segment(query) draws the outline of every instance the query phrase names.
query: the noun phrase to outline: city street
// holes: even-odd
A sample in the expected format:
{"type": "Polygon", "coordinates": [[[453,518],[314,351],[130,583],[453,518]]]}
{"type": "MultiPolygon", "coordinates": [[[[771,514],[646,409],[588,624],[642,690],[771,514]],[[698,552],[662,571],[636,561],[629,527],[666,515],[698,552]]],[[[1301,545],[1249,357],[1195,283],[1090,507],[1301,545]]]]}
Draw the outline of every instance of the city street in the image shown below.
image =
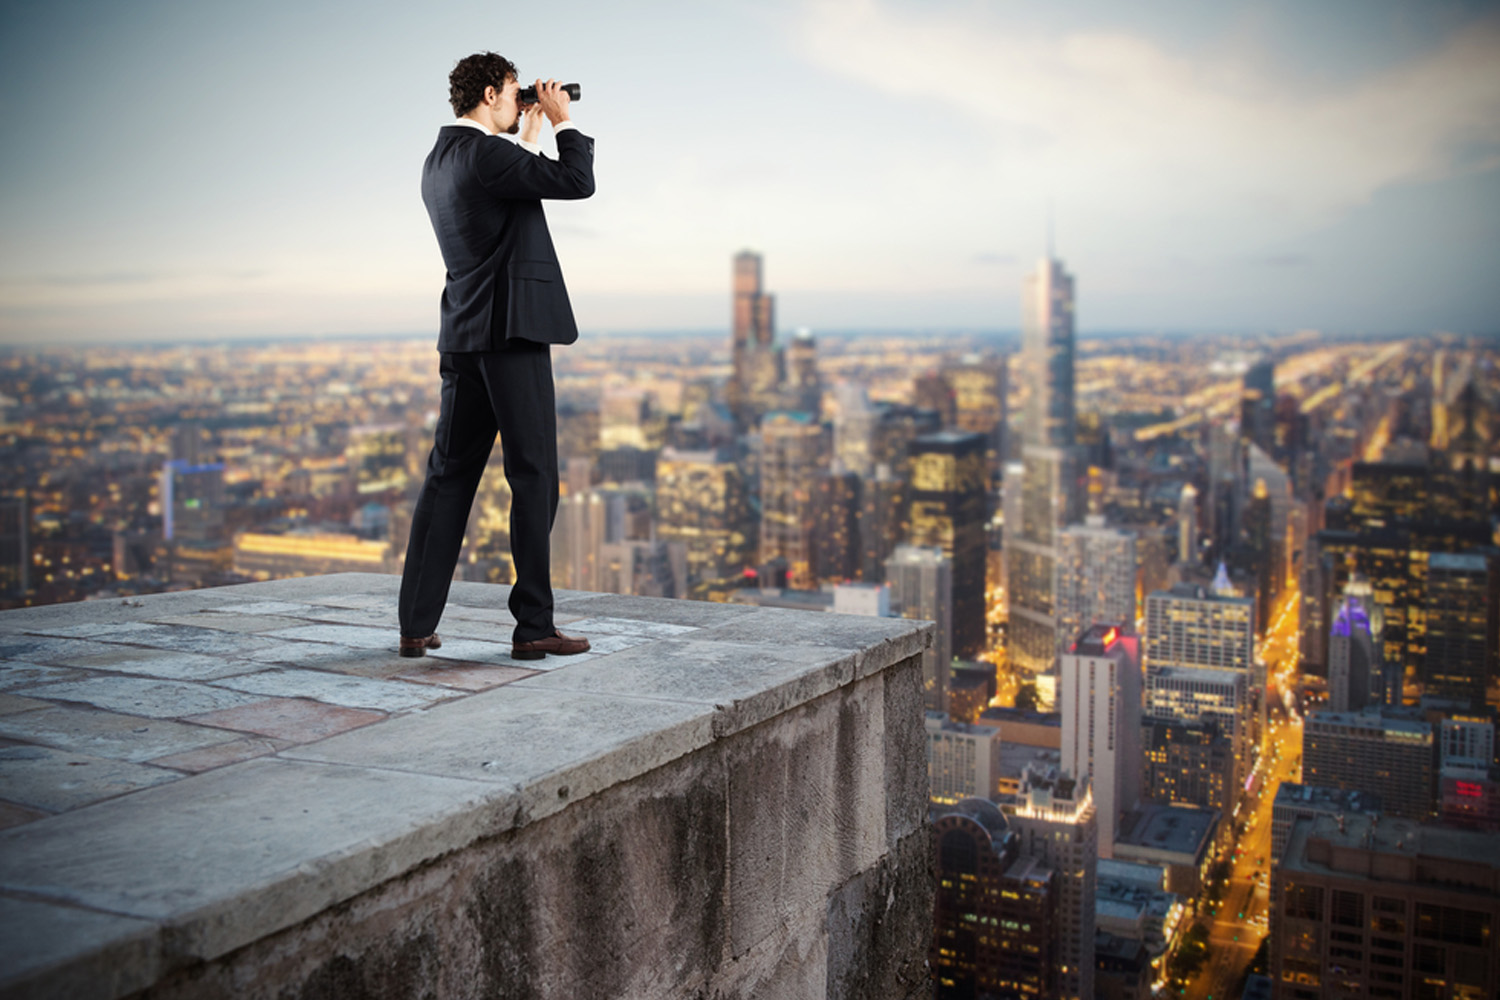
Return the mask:
{"type": "Polygon", "coordinates": [[[1300,716],[1283,708],[1280,692],[1293,689],[1298,652],[1298,608],[1301,593],[1293,587],[1284,595],[1261,650],[1267,666],[1270,709],[1256,774],[1258,791],[1250,796],[1242,812],[1245,828],[1232,855],[1229,878],[1218,903],[1200,903],[1200,914],[1210,922],[1208,960],[1182,994],[1195,1000],[1225,1000],[1235,993],[1267,932],[1272,812],[1276,792],[1283,780],[1297,780],[1300,761],[1302,729],[1300,716]]]}

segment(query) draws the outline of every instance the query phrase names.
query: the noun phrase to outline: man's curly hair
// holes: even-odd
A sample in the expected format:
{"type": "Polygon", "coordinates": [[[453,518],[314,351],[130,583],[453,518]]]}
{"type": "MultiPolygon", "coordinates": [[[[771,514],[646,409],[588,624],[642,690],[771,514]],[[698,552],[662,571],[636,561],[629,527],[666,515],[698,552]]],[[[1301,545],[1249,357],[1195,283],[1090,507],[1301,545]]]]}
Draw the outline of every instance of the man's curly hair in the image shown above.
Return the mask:
{"type": "Polygon", "coordinates": [[[486,87],[492,86],[501,91],[508,80],[516,77],[516,68],[512,62],[493,52],[476,53],[460,60],[450,74],[450,102],[456,115],[461,117],[471,111],[483,101],[486,87]]]}

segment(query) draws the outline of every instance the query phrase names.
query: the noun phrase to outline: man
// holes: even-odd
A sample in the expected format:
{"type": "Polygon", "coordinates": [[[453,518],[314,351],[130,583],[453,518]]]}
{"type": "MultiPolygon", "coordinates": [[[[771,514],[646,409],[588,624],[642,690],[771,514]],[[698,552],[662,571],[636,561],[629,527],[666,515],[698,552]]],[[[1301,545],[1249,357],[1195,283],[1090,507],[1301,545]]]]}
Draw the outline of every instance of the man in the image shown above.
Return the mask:
{"type": "Polygon", "coordinates": [[[450,76],[450,100],[459,120],[443,127],[423,167],[422,193],[447,270],[440,325],[441,407],[424,484],[415,507],[400,594],[400,655],[419,656],[441,645],[436,631],[456,565],[472,501],[498,431],[512,494],[511,541],[516,577],[508,603],[515,622],[511,655],[520,660],[588,651],[588,640],[562,635],[554,626],[548,542],[559,498],[554,390],[548,345],[574,343],[578,333],[540,199],[584,199],[593,193],[593,142],[569,120],[569,96],[555,80],[536,82],[536,104],[527,111],[522,145],[508,138],[520,129],[519,85],[514,64],[491,52],[461,59],[450,76]],[[553,125],[559,157],[555,160],[539,155],[532,144],[544,116],[553,125]]]}

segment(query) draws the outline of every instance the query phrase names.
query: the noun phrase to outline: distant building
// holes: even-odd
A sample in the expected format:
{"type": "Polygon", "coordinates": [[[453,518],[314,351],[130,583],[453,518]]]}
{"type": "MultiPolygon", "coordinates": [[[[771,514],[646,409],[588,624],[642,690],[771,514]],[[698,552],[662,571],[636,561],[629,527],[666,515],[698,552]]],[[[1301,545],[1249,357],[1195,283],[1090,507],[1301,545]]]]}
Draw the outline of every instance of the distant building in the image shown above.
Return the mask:
{"type": "Polygon", "coordinates": [[[1114,842],[1121,813],[1134,808],[1140,799],[1142,765],[1141,740],[1140,639],[1134,633],[1115,626],[1096,625],[1087,630],[1062,658],[1058,699],[1062,715],[1062,770],[1090,781],[1097,810],[1099,857],[1114,857],[1114,842]]]}
{"type": "Polygon", "coordinates": [[[926,719],[930,799],[934,802],[951,804],[970,797],[989,799],[997,794],[1000,769],[1001,738],[999,730],[992,727],[954,722],[939,712],[927,712],[926,719]]]}
{"type": "Polygon", "coordinates": [[[941,549],[902,545],[897,548],[885,564],[884,577],[889,585],[892,612],[904,618],[933,621],[936,625],[933,645],[923,651],[924,698],[927,709],[946,713],[949,669],[953,656],[953,566],[941,549]]]}
{"type": "Polygon", "coordinates": [[[975,723],[997,693],[997,681],[996,670],[993,664],[982,662],[954,661],[949,677],[949,701],[948,716],[956,721],[975,723]]]}
{"type": "Polygon", "coordinates": [[[400,569],[388,542],[367,540],[353,534],[316,530],[294,530],[279,534],[244,532],[235,536],[233,546],[233,564],[236,572],[261,580],[351,572],[397,573],[400,569]]]}
{"type": "Polygon", "coordinates": [[[798,330],[794,334],[786,351],[786,375],[783,395],[785,408],[808,413],[816,418],[820,414],[823,388],[817,366],[816,340],[810,331],[798,330]]]}
{"type": "Polygon", "coordinates": [[[1100,929],[1096,934],[1094,951],[1096,964],[1095,993],[1096,1000],[1151,1000],[1152,994],[1151,986],[1152,974],[1151,957],[1145,945],[1137,939],[1116,935],[1100,929]]]}
{"type": "Polygon", "coordinates": [[[1490,561],[1480,554],[1432,553],[1427,564],[1426,625],[1426,653],[1424,660],[1423,690],[1425,695],[1468,700],[1475,709],[1485,704],[1487,683],[1495,671],[1496,643],[1496,617],[1490,561]]]}
{"type": "Polygon", "coordinates": [[[1433,815],[1435,782],[1438,761],[1432,724],[1392,709],[1368,709],[1359,713],[1311,712],[1305,719],[1303,734],[1303,776],[1305,783],[1344,789],[1364,789],[1379,795],[1387,815],[1423,821],[1433,815]]]}
{"type": "Polygon", "coordinates": [[[1017,801],[1004,806],[1007,818],[1021,838],[1021,852],[1057,872],[1056,968],[1058,972],[1053,996],[1069,1000],[1086,1000],[1095,996],[1095,956],[1096,874],[1100,848],[1099,833],[1090,782],[1085,776],[1075,780],[1067,770],[1033,765],[1025,771],[1017,801]]]}
{"type": "Polygon", "coordinates": [[[1167,872],[1166,890],[1190,899],[1197,898],[1202,890],[1207,871],[1215,855],[1215,846],[1221,834],[1221,815],[1218,811],[1178,805],[1146,804],[1126,815],[1115,845],[1114,858],[1163,866],[1167,872]]]}
{"type": "Polygon", "coordinates": [[[1294,822],[1281,863],[1273,870],[1269,971],[1278,1000],[1315,1000],[1336,996],[1411,998],[1492,998],[1500,992],[1500,835],[1420,825],[1408,820],[1355,813],[1300,818],[1294,822]]]}
{"type": "Polygon", "coordinates": [[[732,270],[731,357],[732,368],[728,389],[729,407],[740,429],[752,428],[767,410],[774,408],[780,381],[780,360],[775,341],[774,296],[764,291],[762,281],[763,258],[759,254],[747,250],[734,255],[732,270]]]}
{"type": "Polygon", "coordinates": [[[1236,796],[1238,770],[1234,745],[1211,718],[1196,722],[1149,719],[1143,725],[1144,760],[1143,793],[1146,798],[1163,804],[1184,804],[1231,813],[1236,796]]]}
{"type": "Polygon", "coordinates": [[[835,468],[830,471],[819,473],[813,481],[811,560],[811,581],[833,582],[854,580],[859,573],[861,556],[859,520],[862,481],[856,474],[835,468]]]}
{"type": "Polygon", "coordinates": [[[354,426],[349,429],[345,455],[348,466],[354,476],[356,493],[363,494],[405,490],[410,480],[407,469],[407,428],[403,423],[354,426]]]}
{"type": "Polygon", "coordinates": [[[833,601],[832,612],[840,614],[853,614],[880,617],[888,617],[892,615],[890,586],[883,584],[855,583],[846,583],[833,586],[833,601]]]}
{"type": "Polygon", "coordinates": [[[1096,895],[1096,929],[1142,944],[1153,961],[1164,955],[1175,939],[1190,901],[1165,889],[1167,873],[1165,867],[1143,863],[1101,859],[1097,866],[1096,895]]]}
{"type": "Polygon", "coordinates": [[[1279,863],[1294,822],[1300,818],[1320,816],[1336,816],[1353,813],[1381,813],[1381,802],[1379,796],[1366,791],[1301,784],[1283,781],[1279,786],[1273,803],[1272,824],[1271,864],[1279,863]]]}
{"type": "Polygon", "coordinates": [[[787,560],[789,582],[794,586],[806,586],[812,583],[812,536],[814,520],[813,488],[815,480],[827,460],[828,442],[824,427],[805,414],[782,412],[767,415],[761,423],[760,488],[761,497],[760,556],[762,563],[778,557],[787,560]]]}
{"type": "Polygon", "coordinates": [[[659,540],[682,543],[686,549],[689,580],[694,583],[718,579],[740,573],[755,561],[754,540],[755,531],[746,486],[736,463],[716,450],[685,451],[669,448],[662,450],[656,465],[656,529],[659,540]]]}
{"type": "Polygon", "coordinates": [[[931,827],[937,882],[933,937],[929,955],[935,1000],[974,1000],[994,996],[1056,997],[1059,941],[1056,927],[1060,877],[1044,860],[1022,852],[1022,837],[994,804],[984,799],[970,799],[935,810],[931,827]]]}
{"type": "Polygon", "coordinates": [[[1357,577],[1352,578],[1331,625],[1328,651],[1328,709],[1337,712],[1361,711],[1368,706],[1386,704],[1385,670],[1382,650],[1383,612],[1366,583],[1357,577]]]}
{"type": "Polygon", "coordinates": [[[986,650],[986,554],[985,529],[990,481],[985,458],[985,444],[982,435],[958,432],[939,432],[914,439],[910,446],[911,460],[909,538],[913,545],[940,549],[952,565],[953,583],[952,599],[953,655],[973,659],[986,650]]]}
{"type": "Polygon", "coordinates": [[[30,588],[29,571],[30,567],[29,516],[26,495],[21,491],[15,491],[0,498],[0,597],[15,598],[23,596],[30,588]]]}
{"type": "Polygon", "coordinates": [[[1065,649],[1089,627],[1097,623],[1114,624],[1136,622],[1137,536],[1132,532],[1106,526],[1102,516],[1089,516],[1084,524],[1071,525],[1063,530],[1059,540],[1057,570],[1058,575],[1056,612],[1059,647],[1065,649]]]}

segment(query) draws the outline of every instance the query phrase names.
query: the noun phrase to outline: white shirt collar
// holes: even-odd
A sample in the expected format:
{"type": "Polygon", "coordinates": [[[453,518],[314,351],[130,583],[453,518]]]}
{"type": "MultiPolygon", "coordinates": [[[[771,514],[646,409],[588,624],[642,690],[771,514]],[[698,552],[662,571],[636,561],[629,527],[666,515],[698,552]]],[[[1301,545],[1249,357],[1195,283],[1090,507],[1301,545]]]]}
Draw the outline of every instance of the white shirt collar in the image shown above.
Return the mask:
{"type": "MultiPolygon", "coordinates": [[[[534,143],[530,143],[520,139],[519,136],[506,133],[492,133],[483,125],[473,119],[461,117],[451,124],[456,125],[470,126],[489,136],[493,136],[505,139],[534,154],[540,155],[540,146],[534,143]]],[[[572,124],[569,122],[563,122],[564,127],[572,124]]]]}

